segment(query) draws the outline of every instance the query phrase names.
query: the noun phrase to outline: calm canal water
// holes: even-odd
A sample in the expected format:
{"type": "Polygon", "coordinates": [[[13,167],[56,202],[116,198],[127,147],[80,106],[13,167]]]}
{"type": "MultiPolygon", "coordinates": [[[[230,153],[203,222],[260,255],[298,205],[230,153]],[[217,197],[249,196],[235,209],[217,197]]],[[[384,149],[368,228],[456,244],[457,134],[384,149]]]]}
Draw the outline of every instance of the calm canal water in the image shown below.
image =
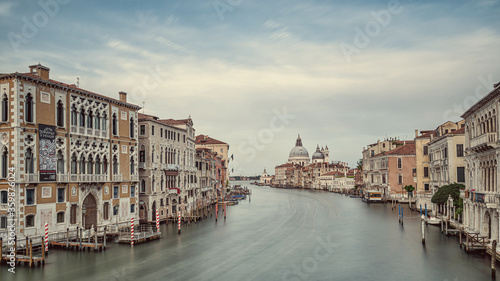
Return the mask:
{"type": "Polygon", "coordinates": [[[77,252],[61,250],[52,250],[44,267],[31,269],[21,266],[16,267],[16,274],[8,273],[5,265],[0,267],[0,280],[121,280],[337,280],[490,280],[489,256],[468,255],[459,248],[457,238],[442,236],[436,226],[427,226],[426,246],[421,245],[419,214],[405,209],[405,227],[398,223],[397,210],[391,210],[391,205],[367,204],[355,199],[331,193],[300,190],[286,190],[252,186],[245,182],[232,182],[248,186],[254,191],[250,203],[247,198],[238,205],[229,207],[226,222],[222,216],[216,224],[214,218],[182,227],[182,234],[178,236],[174,225],[161,225],[162,239],[132,247],[125,245],[111,244],[106,252],[77,252]]]}

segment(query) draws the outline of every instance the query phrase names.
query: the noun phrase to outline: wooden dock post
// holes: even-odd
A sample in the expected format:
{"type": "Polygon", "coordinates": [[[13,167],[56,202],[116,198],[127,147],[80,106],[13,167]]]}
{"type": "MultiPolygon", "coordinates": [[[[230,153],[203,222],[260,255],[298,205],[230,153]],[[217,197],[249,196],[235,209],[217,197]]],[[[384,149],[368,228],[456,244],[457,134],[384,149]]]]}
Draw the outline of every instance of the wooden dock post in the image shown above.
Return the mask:
{"type": "Polygon", "coordinates": [[[95,241],[94,246],[94,251],[97,251],[98,249],[97,245],[98,241],[97,236],[97,226],[94,233],[94,241],[95,239],[94,243],[95,241]]]}
{"type": "Polygon", "coordinates": [[[404,214],[403,207],[401,207],[401,223],[403,226],[404,222],[404,214]]]}
{"type": "Polygon", "coordinates": [[[492,247],[491,264],[491,274],[492,278],[495,278],[496,276],[496,269],[495,265],[496,259],[496,250],[497,242],[498,241],[494,240],[492,242],[492,247]]]}
{"type": "Polygon", "coordinates": [[[25,256],[28,256],[29,254],[28,250],[29,240],[28,236],[26,236],[25,239],[26,240],[25,245],[25,250],[24,252],[25,256]]]}
{"type": "Polygon", "coordinates": [[[425,244],[425,220],[424,215],[421,215],[421,222],[422,238],[422,244],[425,244]]]}
{"type": "Polygon", "coordinates": [[[2,253],[3,255],[2,245],[3,247],[2,242],[2,237],[0,237],[0,265],[3,261],[3,258],[2,253]]]}
{"type": "Polygon", "coordinates": [[[227,206],[226,202],[224,202],[224,221],[226,218],[226,212],[227,206]]]}
{"type": "Polygon", "coordinates": [[[460,228],[459,233],[459,238],[460,248],[462,248],[462,231],[460,228]]]}
{"type": "Polygon", "coordinates": [[[442,215],[440,223],[441,229],[441,233],[443,233],[444,228],[443,224],[444,216],[442,215]]]}
{"type": "Polygon", "coordinates": [[[68,250],[69,246],[69,228],[67,228],[66,243],[66,247],[68,250]]]}
{"type": "Polygon", "coordinates": [[[79,250],[83,249],[82,248],[82,241],[83,237],[82,236],[83,232],[83,228],[78,229],[80,230],[79,241],[79,250]]]}
{"type": "MultiPolygon", "coordinates": [[[[32,243],[32,239],[30,239],[29,244],[29,267],[31,268],[33,264],[33,252],[32,243]]],[[[44,251],[44,249],[41,250],[44,251]]]]}
{"type": "Polygon", "coordinates": [[[466,252],[470,251],[469,250],[469,235],[466,233],[465,232],[466,238],[466,252]]]}
{"type": "Polygon", "coordinates": [[[106,250],[106,233],[107,227],[104,227],[104,231],[103,246],[103,250],[106,250]]]}
{"type": "MultiPolygon", "coordinates": [[[[45,250],[42,250],[42,261],[44,264],[45,258],[45,250]]],[[[42,238],[42,245],[45,249],[45,242],[42,238]]]]}

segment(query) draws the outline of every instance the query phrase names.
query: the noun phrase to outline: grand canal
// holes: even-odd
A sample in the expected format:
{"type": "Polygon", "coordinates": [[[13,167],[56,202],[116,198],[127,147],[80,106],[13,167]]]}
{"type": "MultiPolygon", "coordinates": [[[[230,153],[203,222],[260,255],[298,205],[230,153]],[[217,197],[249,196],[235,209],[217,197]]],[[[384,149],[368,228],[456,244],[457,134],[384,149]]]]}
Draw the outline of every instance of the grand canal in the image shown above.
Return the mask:
{"type": "Polygon", "coordinates": [[[247,199],[238,205],[229,207],[226,220],[220,217],[217,223],[214,218],[189,225],[182,225],[182,235],[178,236],[173,224],[161,226],[163,236],[161,240],[133,246],[113,244],[104,252],[77,252],[61,250],[51,250],[46,266],[31,269],[18,265],[15,274],[8,273],[5,265],[1,266],[0,280],[163,280],[484,280],[490,280],[489,256],[469,255],[460,249],[456,238],[442,236],[437,227],[427,226],[426,246],[422,245],[420,238],[420,222],[418,213],[405,209],[405,225],[398,224],[397,210],[392,210],[390,205],[364,204],[360,200],[331,193],[300,190],[286,190],[252,186],[237,181],[253,190],[251,201],[247,199]]]}

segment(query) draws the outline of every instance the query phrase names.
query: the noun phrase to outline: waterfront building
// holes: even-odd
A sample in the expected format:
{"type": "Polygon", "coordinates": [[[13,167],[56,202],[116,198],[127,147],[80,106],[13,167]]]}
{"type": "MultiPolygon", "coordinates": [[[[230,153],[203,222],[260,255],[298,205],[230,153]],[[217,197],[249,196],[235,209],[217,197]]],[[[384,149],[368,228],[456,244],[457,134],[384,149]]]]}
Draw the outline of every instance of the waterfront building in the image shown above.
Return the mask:
{"type": "Polygon", "coordinates": [[[353,173],[344,173],[336,171],[332,171],[321,175],[320,178],[321,185],[321,189],[324,190],[340,192],[345,192],[355,188],[355,181],[353,173]]]}
{"type": "Polygon", "coordinates": [[[216,195],[222,186],[222,181],[224,181],[222,173],[222,158],[215,152],[207,148],[196,148],[196,159],[197,175],[195,180],[198,184],[199,188],[195,194],[195,200],[197,208],[207,206],[216,200],[216,195]]]}
{"type": "Polygon", "coordinates": [[[227,181],[229,178],[229,173],[228,168],[229,162],[229,158],[228,154],[229,146],[228,144],[222,141],[212,138],[207,135],[197,135],[196,138],[196,148],[207,148],[211,150],[221,157],[222,161],[222,171],[221,177],[222,187],[226,187],[227,181]]]}
{"type": "Polygon", "coordinates": [[[368,175],[370,170],[372,170],[371,165],[370,167],[371,162],[371,158],[376,155],[379,155],[380,153],[389,151],[397,148],[405,144],[412,143],[414,141],[401,141],[395,138],[390,138],[383,141],[378,140],[376,143],[369,144],[366,148],[363,148],[362,155],[362,159],[363,185],[365,187],[371,183],[371,176],[368,175]]]}
{"type": "Polygon", "coordinates": [[[486,237],[490,241],[499,239],[500,218],[499,214],[500,210],[499,204],[500,192],[498,182],[498,165],[500,150],[498,143],[499,138],[498,115],[500,108],[500,83],[494,84],[494,89],[467,110],[462,116],[465,120],[465,131],[466,191],[462,194],[464,207],[463,214],[463,222],[466,232],[471,233],[477,233],[481,236],[486,237]]]}
{"type": "Polygon", "coordinates": [[[383,198],[390,199],[398,199],[408,197],[406,190],[402,188],[407,185],[415,185],[414,173],[415,165],[415,142],[410,142],[386,152],[382,152],[369,158],[370,159],[368,163],[363,163],[364,169],[363,171],[369,181],[365,181],[365,188],[368,190],[372,190],[381,191],[383,198]]]}
{"type": "Polygon", "coordinates": [[[50,79],[50,69],[39,64],[30,66],[28,73],[0,74],[0,94],[2,98],[0,133],[2,160],[0,164],[0,232],[5,234],[7,219],[7,208],[9,183],[13,187],[15,202],[15,229],[18,239],[22,239],[26,236],[39,236],[44,234],[45,223],[49,224],[49,232],[61,231],[78,226],[86,228],[130,221],[131,217],[138,219],[138,168],[138,106],[128,103],[126,92],[120,92],[118,100],[68,84],[50,79]]]}
{"type": "Polygon", "coordinates": [[[457,183],[465,184],[465,161],[464,157],[465,131],[464,127],[459,129],[449,132],[439,137],[432,139],[428,144],[430,179],[431,189],[433,194],[441,186],[457,183]]]}
{"type": "Polygon", "coordinates": [[[151,223],[156,221],[156,210],[159,212],[160,220],[164,220],[170,217],[175,217],[180,207],[184,211],[193,205],[196,186],[195,179],[197,170],[194,162],[195,150],[195,131],[191,118],[179,120],[167,119],[161,119],[156,116],[139,114],[139,165],[140,187],[139,195],[140,199],[140,216],[141,222],[147,222],[151,223]]]}
{"type": "Polygon", "coordinates": [[[284,187],[288,185],[291,185],[291,178],[290,171],[294,169],[294,165],[290,163],[286,163],[275,167],[275,184],[281,187],[284,187]]]}
{"type": "Polygon", "coordinates": [[[266,172],[266,170],[265,168],[260,178],[260,183],[266,185],[271,184],[273,179],[273,177],[266,172]]]}

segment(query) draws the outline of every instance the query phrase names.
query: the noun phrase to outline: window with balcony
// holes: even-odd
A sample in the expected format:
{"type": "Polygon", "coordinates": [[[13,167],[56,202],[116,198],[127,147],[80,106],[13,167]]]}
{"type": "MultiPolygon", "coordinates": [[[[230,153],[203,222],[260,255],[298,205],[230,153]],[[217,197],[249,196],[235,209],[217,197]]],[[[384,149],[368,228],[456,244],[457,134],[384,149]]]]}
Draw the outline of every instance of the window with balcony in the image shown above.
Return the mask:
{"type": "Polygon", "coordinates": [[[145,161],[145,150],[144,146],[141,146],[141,149],[139,153],[139,161],[140,163],[144,163],[145,161]]]}
{"type": "Polygon", "coordinates": [[[108,163],[107,158],[105,155],[103,158],[103,163],[102,168],[103,174],[108,174],[108,163]]]}
{"type": "Polygon", "coordinates": [[[93,159],[94,158],[90,155],[87,162],[87,174],[93,174],[94,163],[93,159]]]}
{"type": "Polygon", "coordinates": [[[102,124],[101,129],[104,131],[108,130],[107,129],[107,117],[106,113],[103,113],[102,120],[102,124]]]}
{"type": "Polygon", "coordinates": [[[6,147],[3,148],[1,163],[1,174],[2,178],[7,178],[8,174],[8,152],[6,147]]]}
{"type": "Polygon", "coordinates": [[[464,153],[463,144],[457,144],[456,147],[457,153],[457,157],[463,157],[464,155],[464,153]]]}
{"type": "Polygon", "coordinates": [[[118,171],[119,166],[118,165],[118,161],[117,156],[113,156],[113,173],[114,175],[118,175],[119,173],[119,169],[118,171]]]}
{"type": "Polygon", "coordinates": [[[64,223],[65,219],[65,212],[61,211],[63,212],[58,212],[57,215],[57,223],[64,223]]]}
{"type": "Polygon", "coordinates": [[[142,180],[141,181],[140,189],[141,188],[140,192],[142,193],[145,193],[146,191],[146,183],[144,179],[142,180]]]}
{"type": "Polygon", "coordinates": [[[96,113],[95,118],[95,123],[94,121],[95,127],[95,129],[100,130],[101,124],[101,119],[99,113],[96,113]]]}
{"type": "Polygon", "coordinates": [[[85,162],[85,158],[83,155],[80,160],[80,174],[84,174],[86,173],[85,170],[86,166],[85,165],[86,160],[85,162]]]}
{"type": "Polygon", "coordinates": [[[131,157],[130,162],[130,173],[131,175],[135,175],[135,163],[133,157],[131,157]]]}
{"type": "Polygon", "coordinates": [[[78,115],[77,109],[75,105],[73,105],[71,109],[71,125],[73,126],[77,126],[78,122],[77,123],[78,115]]]}
{"type": "Polygon", "coordinates": [[[35,216],[34,214],[30,214],[25,217],[25,226],[28,227],[34,227],[35,225],[35,216]]]}
{"type": "Polygon", "coordinates": [[[155,178],[156,177],[152,176],[152,192],[155,192],[155,178]]]}
{"type": "Polygon", "coordinates": [[[31,148],[29,148],[26,150],[25,157],[25,173],[32,174],[34,173],[34,164],[33,153],[31,148]]]}
{"type": "Polygon", "coordinates": [[[8,102],[8,98],[6,94],[4,94],[2,100],[2,122],[7,122],[8,120],[9,106],[8,102]]]}
{"type": "Polygon", "coordinates": [[[101,161],[99,156],[96,156],[95,167],[95,174],[96,174],[100,175],[101,173],[101,161]]]}
{"type": "Polygon", "coordinates": [[[84,108],[81,108],[80,113],[80,119],[79,117],[80,121],[80,127],[85,127],[85,112],[84,108]]]}
{"type": "Polygon", "coordinates": [[[57,201],[58,203],[62,203],[65,202],[65,188],[58,188],[57,191],[57,201]]]}
{"type": "Polygon", "coordinates": [[[26,96],[24,108],[25,114],[25,122],[29,122],[30,123],[34,122],[34,117],[33,98],[31,94],[31,93],[28,93],[26,96]]]}
{"type": "Polygon", "coordinates": [[[163,191],[164,185],[164,179],[162,175],[161,177],[161,182],[160,187],[161,191],[163,191]]]}
{"type": "Polygon", "coordinates": [[[76,154],[73,154],[71,158],[71,174],[77,174],[77,158],[76,154]]]}
{"type": "Polygon", "coordinates": [[[34,205],[35,203],[35,190],[33,189],[26,189],[26,205],[34,205]]]}
{"type": "Polygon", "coordinates": [[[56,112],[56,122],[58,127],[64,127],[64,108],[63,104],[61,100],[60,99],[57,103],[56,112]]]}
{"type": "Polygon", "coordinates": [[[57,173],[60,174],[64,174],[64,158],[63,154],[61,150],[60,149],[57,153],[57,173]]]}

